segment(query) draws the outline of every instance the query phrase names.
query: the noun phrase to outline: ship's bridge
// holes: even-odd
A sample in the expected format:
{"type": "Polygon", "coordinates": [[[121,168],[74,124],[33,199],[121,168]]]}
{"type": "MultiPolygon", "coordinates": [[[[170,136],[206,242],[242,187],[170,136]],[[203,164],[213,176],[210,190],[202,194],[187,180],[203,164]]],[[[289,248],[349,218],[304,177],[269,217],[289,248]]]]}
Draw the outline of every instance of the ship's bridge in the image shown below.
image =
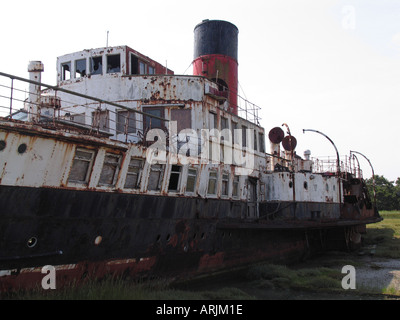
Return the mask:
{"type": "Polygon", "coordinates": [[[58,85],[69,82],[80,81],[85,77],[95,77],[111,75],[158,75],[162,74],[173,75],[174,72],[161,64],[127,46],[117,46],[115,47],[106,47],[94,49],[90,49],[61,56],[57,58],[57,81],[58,85]]]}

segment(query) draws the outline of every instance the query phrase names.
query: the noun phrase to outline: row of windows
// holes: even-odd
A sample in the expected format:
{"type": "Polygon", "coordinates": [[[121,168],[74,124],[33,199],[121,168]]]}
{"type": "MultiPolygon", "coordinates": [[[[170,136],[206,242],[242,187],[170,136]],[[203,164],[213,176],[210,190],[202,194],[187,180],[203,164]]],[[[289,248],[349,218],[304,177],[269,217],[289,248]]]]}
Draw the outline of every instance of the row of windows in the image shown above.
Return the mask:
{"type": "MultiPolygon", "coordinates": [[[[95,151],[78,147],[76,151],[71,170],[69,175],[68,182],[86,185],[89,181],[91,171],[95,156],[95,151]]],[[[240,177],[236,175],[233,176],[232,187],[230,185],[231,174],[227,171],[220,172],[216,169],[210,169],[208,173],[207,195],[217,195],[218,181],[221,180],[221,196],[228,197],[230,188],[232,188],[232,197],[239,198],[239,189],[240,177]]],[[[187,169],[186,181],[182,181],[183,169],[183,165],[172,165],[169,177],[168,192],[179,192],[184,182],[186,193],[194,194],[197,190],[199,175],[199,169],[192,167],[187,169]]],[[[114,187],[116,184],[121,164],[122,156],[110,153],[106,153],[98,184],[98,186],[103,186],[114,187]]],[[[124,189],[139,189],[144,167],[144,159],[132,157],[129,164],[124,185],[124,189]]],[[[153,164],[150,168],[147,186],[147,190],[152,191],[160,191],[164,177],[166,166],[165,164],[153,164]]]]}
{"type": "MultiPolygon", "coordinates": [[[[260,131],[257,138],[257,132],[258,131],[254,130],[254,135],[253,139],[254,143],[254,149],[264,153],[265,151],[265,147],[264,134],[260,131]]],[[[248,145],[247,136],[247,131],[248,127],[244,125],[239,126],[238,122],[231,120],[231,132],[234,133],[236,129],[241,129],[242,137],[242,146],[245,147],[248,145]]],[[[209,112],[209,123],[210,129],[219,129],[218,123],[218,119],[217,114],[213,113],[214,112],[209,112]]],[[[220,126],[221,132],[225,129],[229,129],[229,120],[221,115],[220,126]]],[[[235,134],[232,134],[232,144],[234,144],[236,139],[235,134]]],[[[223,139],[223,137],[220,138],[223,139]]]]}
{"type": "MultiPolygon", "coordinates": [[[[92,75],[103,75],[103,63],[106,62],[106,73],[116,73],[121,72],[121,54],[114,54],[112,55],[106,55],[103,60],[103,56],[94,56],[87,59],[85,58],[79,59],[72,61],[61,63],[61,80],[69,80],[72,78],[76,79],[81,78],[89,74],[92,75]]],[[[133,54],[131,54],[131,63],[130,74],[155,74],[155,68],[147,63],[141,60],[133,54]]]]}
{"type": "MultiPolygon", "coordinates": [[[[116,130],[117,134],[127,134],[136,133],[137,129],[136,124],[137,119],[134,111],[117,111],[116,124],[116,130]]],[[[110,121],[108,111],[104,110],[99,112],[92,112],[92,125],[99,128],[100,130],[110,132],[110,121]]],[[[178,132],[183,129],[191,127],[190,110],[175,109],[171,113],[171,120],[179,119],[178,124],[178,132]]],[[[248,142],[248,127],[244,125],[240,125],[236,122],[232,120],[231,122],[232,134],[232,145],[236,142],[239,143],[240,137],[235,137],[236,131],[237,129],[241,129],[242,147],[250,146],[248,142]]],[[[253,139],[254,143],[254,150],[264,153],[265,151],[264,133],[252,130],[254,135],[253,139]]],[[[162,120],[148,116],[144,116],[143,120],[144,132],[146,128],[163,128],[165,125],[162,120]]],[[[159,108],[147,107],[145,112],[149,114],[160,118],[164,117],[164,108],[159,108]]],[[[228,119],[224,117],[221,117],[221,132],[225,129],[229,130],[228,119]]],[[[74,115],[72,121],[85,124],[84,114],[80,115],[74,115]]],[[[211,129],[218,128],[218,124],[216,121],[211,129]]],[[[224,135],[221,135],[221,142],[224,141],[224,135]]]]}

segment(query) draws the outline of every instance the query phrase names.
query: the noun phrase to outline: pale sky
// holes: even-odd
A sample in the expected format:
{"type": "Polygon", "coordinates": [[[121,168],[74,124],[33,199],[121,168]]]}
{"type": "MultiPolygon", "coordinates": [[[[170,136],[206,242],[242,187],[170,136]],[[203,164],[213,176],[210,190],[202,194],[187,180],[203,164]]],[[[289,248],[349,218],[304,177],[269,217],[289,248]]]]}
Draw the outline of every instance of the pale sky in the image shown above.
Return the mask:
{"type": "MultiPolygon", "coordinates": [[[[301,157],[306,149],[311,150],[312,156],[335,156],[335,149],[323,136],[310,132],[303,134],[302,129],[313,129],[323,132],[333,140],[341,156],[348,155],[351,149],[360,152],[370,159],[377,174],[393,180],[400,176],[400,153],[397,128],[399,119],[400,95],[400,1],[396,0],[247,0],[208,0],[198,1],[184,0],[122,1],[36,1],[16,0],[3,3],[0,24],[2,46],[0,64],[0,71],[28,78],[27,67],[30,60],[41,60],[45,67],[42,82],[56,85],[56,58],[67,53],[105,46],[108,30],[110,46],[127,45],[165,65],[177,74],[192,74],[193,46],[193,28],[204,19],[227,20],[239,28],[239,83],[243,90],[240,94],[262,108],[261,123],[267,134],[271,128],[287,123],[298,142],[297,152],[301,157]]],[[[363,158],[359,157],[366,179],[371,176],[370,166],[363,158]]]]}

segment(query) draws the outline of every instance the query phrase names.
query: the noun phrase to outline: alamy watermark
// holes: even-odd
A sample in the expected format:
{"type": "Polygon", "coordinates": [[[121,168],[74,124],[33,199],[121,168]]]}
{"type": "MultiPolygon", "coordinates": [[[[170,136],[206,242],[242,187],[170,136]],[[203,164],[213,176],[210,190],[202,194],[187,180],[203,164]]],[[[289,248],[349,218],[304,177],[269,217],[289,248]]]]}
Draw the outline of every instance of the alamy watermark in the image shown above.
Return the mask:
{"type": "Polygon", "coordinates": [[[46,274],[47,275],[43,277],[41,284],[43,289],[47,290],[50,289],[56,289],[56,271],[55,267],[50,265],[47,265],[43,267],[41,271],[42,274],[46,274]]]}
{"type": "Polygon", "coordinates": [[[356,26],[356,18],[355,7],[351,5],[344,5],[342,9],[342,21],[341,19],[342,24],[342,28],[348,30],[355,30],[356,26]]]}
{"type": "Polygon", "coordinates": [[[347,275],[343,277],[341,284],[343,289],[347,290],[350,289],[356,289],[356,272],[355,267],[350,265],[347,265],[343,267],[341,272],[342,274],[346,274],[347,275]]]}

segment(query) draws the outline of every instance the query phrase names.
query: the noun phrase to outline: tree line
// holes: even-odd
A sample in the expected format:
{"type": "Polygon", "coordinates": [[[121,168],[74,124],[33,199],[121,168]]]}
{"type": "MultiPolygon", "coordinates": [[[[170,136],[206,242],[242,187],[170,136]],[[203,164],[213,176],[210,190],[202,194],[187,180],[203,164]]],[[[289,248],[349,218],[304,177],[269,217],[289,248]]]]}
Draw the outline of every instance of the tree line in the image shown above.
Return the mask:
{"type": "MultiPolygon", "coordinates": [[[[395,181],[390,181],[382,175],[375,175],[375,182],[376,198],[377,206],[378,210],[400,210],[400,177],[395,181]]],[[[372,177],[366,180],[371,200],[373,201],[373,179],[372,177]]]]}

